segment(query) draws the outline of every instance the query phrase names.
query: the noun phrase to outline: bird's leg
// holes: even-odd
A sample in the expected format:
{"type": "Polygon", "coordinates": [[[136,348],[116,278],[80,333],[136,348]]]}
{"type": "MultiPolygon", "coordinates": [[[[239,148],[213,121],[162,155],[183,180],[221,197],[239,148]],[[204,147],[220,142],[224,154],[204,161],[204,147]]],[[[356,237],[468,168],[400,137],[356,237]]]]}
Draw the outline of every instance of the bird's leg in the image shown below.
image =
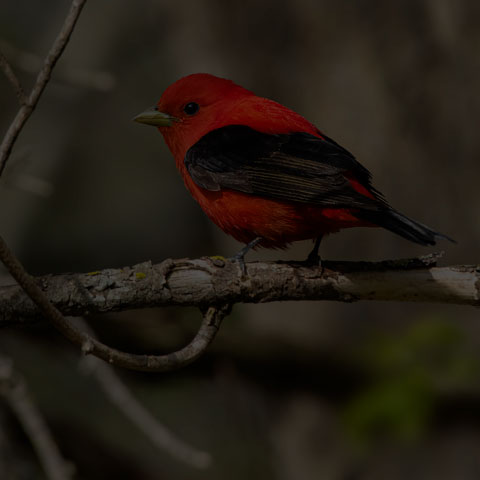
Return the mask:
{"type": "Polygon", "coordinates": [[[306,260],[306,264],[311,265],[316,265],[321,266],[321,258],[318,252],[323,236],[324,235],[320,235],[316,240],[314,246],[312,250],[309,254],[306,260]]]}
{"type": "Polygon", "coordinates": [[[257,237],[254,239],[246,245],[235,255],[232,258],[233,261],[237,261],[239,263],[242,273],[242,274],[246,274],[246,268],[244,258],[247,253],[259,243],[262,239],[262,237],[257,237]]]}

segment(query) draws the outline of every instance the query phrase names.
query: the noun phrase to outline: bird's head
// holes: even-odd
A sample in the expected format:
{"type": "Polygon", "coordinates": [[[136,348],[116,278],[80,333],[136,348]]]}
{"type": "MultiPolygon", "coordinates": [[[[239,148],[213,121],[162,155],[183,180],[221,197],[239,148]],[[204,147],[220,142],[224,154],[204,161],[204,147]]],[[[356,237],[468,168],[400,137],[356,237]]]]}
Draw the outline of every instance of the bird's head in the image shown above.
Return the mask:
{"type": "Polygon", "coordinates": [[[212,129],[217,128],[231,122],[232,113],[238,101],[253,94],[253,93],[229,80],[206,74],[198,73],[181,78],[166,89],[157,104],[134,118],[137,122],[158,127],[171,151],[175,156],[183,157],[186,150],[212,129]]]}

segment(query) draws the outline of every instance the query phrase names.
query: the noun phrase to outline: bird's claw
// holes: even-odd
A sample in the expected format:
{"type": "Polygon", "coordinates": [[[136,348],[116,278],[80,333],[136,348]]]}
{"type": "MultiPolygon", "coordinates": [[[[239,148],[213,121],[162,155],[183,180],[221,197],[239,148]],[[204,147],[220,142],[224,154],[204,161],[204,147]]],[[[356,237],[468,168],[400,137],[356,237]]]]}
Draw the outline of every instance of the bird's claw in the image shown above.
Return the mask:
{"type": "Polygon", "coordinates": [[[231,256],[231,261],[233,262],[237,262],[239,265],[241,272],[243,276],[246,275],[246,269],[245,258],[245,254],[242,250],[232,257],[231,256]]]}

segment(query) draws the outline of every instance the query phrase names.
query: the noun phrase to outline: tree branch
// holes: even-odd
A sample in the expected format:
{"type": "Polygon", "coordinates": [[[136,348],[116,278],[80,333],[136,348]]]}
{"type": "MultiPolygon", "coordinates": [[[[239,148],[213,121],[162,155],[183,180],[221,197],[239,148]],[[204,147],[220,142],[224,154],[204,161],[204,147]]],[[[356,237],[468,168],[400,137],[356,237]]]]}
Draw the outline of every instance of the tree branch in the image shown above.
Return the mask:
{"type": "MultiPolygon", "coordinates": [[[[442,267],[435,267],[436,256],[383,262],[323,262],[324,269],[308,267],[292,262],[259,262],[247,263],[247,276],[242,277],[238,264],[208,257],[195,260],[167,260],[155,266],[148,262],[129,267],[78,274],[47,275],[36,279],[36,285],[40,285],[47,298],[65,315],[75,316],[150,307],[179,306],[198,306],[295,300],[333,300],[347,302],[362,300],[406,301],[442,303],[480,306],[480,266],[470,265],[442,267]]],[[[18,285],[0,287],[0,326],[39,319],[41,312],[18,285]]]]}
{"type": "Polygon", "coordinates": [[[35,83],[25,103],[23,103],[16,116],[7,131],[0,147],[0,177],[5,167],[16,139],[35,108],[44,90],[50,79],[51,73],[69,40],[86,0],[73,0],[70,9],[59,33],[45,59],[44,64],[38,75],[35,83]]]}
{"type": "Polygon", "coordinates": [[[203,353],[215,336],[223,319],[229,312],[231,308],[227,303],[219,307],[211,307],[204,309],[203,320],[197,333],[191,342],[180,350],[164,355],[138,355],[126,353],[103,344],[72,324],[49,299],[39,286],[34,278],[28,274],[0,235],[0,258],[10,273],[45,317],[49,319],[57,330],[73,343],[79,346],[85,354],[92,354],[108,362],[120,367],[141,371],[147,371],[164,372],[180,368],[190,363],[196,359],[203,353]]]}

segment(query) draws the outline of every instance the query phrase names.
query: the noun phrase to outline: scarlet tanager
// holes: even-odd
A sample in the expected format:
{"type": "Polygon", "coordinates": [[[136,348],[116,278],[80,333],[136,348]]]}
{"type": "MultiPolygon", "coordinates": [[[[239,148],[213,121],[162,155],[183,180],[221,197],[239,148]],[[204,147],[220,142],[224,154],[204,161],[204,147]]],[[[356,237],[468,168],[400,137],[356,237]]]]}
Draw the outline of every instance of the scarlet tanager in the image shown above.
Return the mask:
{"type": "Polygon", "coordinates": [[[135,117],[135,121],[158,127],[173,156],[187,188],[204,211],[222,230],[248,246],[240,252],[241,260],[248,249],[256,245],[268,248],[284,248],[291,242],[308,239],[316,239],[315,246],[308,258],[311,262],[319,262],[318,249],[322,236],[350,227],[382,227],[420,245],[434,245],[437,239],[451,239],[405,216],[390,206],[381,193],[372,186],[370,172],[357,161],[352,154],[332,140],[299,114],[272,100],[260,97],[231,81],[208,74],[193,74],[178,80],[167,88],[156,106],[135,117]]]}

